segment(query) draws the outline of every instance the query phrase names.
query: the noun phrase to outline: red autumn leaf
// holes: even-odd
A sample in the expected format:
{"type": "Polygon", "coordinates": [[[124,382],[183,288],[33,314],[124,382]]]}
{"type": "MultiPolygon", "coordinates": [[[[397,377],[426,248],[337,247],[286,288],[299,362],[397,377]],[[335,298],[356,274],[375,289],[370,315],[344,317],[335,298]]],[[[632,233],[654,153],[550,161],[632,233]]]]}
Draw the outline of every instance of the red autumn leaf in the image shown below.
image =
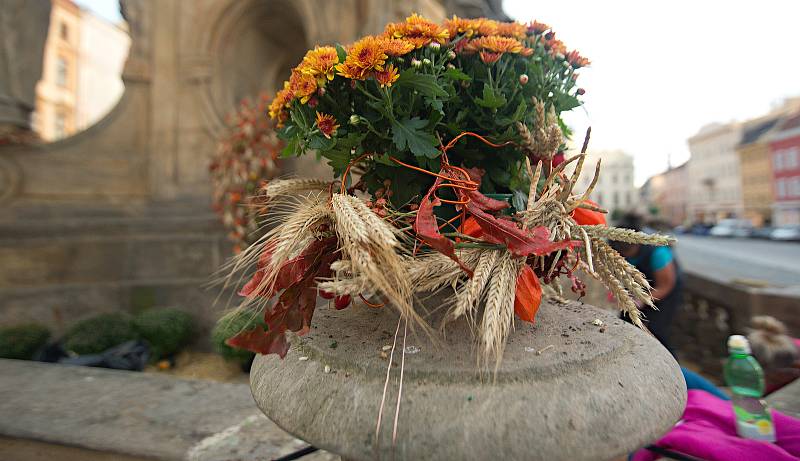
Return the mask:
{"type": "Polygon", "coordinates": [[[473,237],[477,238],[481,236],[483,232],[480,226],[477,222],[474,217],[470,216],[465,220],[463,228],[463,234],[473,237]]]}
{"type": "Polygon", "coordinates": [[[419,238],[436,250],[453,260],[471,277],[473,272],[461,262],[455,254],[455,249],[454,242],[440,234],[437,221],[432,209],[442,203],[436,198],[433,202],[431,198],[437,186],[441,183],[441,179],[437,178],[434,184],[420,203],[414,225],[414,230],[419,238]]]}
{"type": "Polygon", "coordinates": [[[256,267],[256,271],[253,276],[238,293],[241,296],[249,296],[256,290],[263,279],[264,275],[264,268],[269,265],[275,248],[276,242],[271,240],[266,244],[259,257],[256,267]]]}
{"type": "Polygon", "coordinates": [[[288,351],[289,345],[285,335],[288,330],[301,335],[308,332],[316,305],[317,295],[316,278],[330,276],[330,266],[340,255],[335,251],[336,237],[313,241],[298,257],[286,262],[283,267],[287,268],[287,274],[279,275],[280,283],[283,290],[276,304],[265,312],[264,318],[266,330],[260,327],[242,332],[225,342],[231,346],[262,354],[274,353],[283,358],[288,351]]]}
{"type": "Polygon", "coordinates": [[[275,353],[284,359],[289,347],[288,342],[285,336],[285,329],[282,331],[273,330],[265,331],[262,327],[258,326],[253,329],[241,332],[235,336],[226,340],[226,344],[232,347],[247,350],[255,353],[266,354],[275,353]]]}
{"type": "Polygon", "coordinates": [[[490,242],[505,245],[514,256],[544,255],[560,249],[565,249],[580,245],[580,241],[572,241],[550,242],[549,237],[549,231],[542,226],[525,230],[521,229],[512,221],[498,218],[485,212],[470,201],[466,206],[468,212],[473,216],[483,232],[482,238],[490,242]]]}
{"type": "Polygon", "coordinates": [[[499,211],[510,207],[509,202],[494,199],[484,195],[478,191],[469,191],[467,194],[471,202],[475,203],[480,208],[485,211],[499,211]]]}
{"type": "MultiPolygon", "coordinates": [[[[576,208],[572,213],[573,218],[579,225],[607,225],[605,214],[595,211],[583,208],[576,208]]],[[[600,206],[596,203],[588,199],[583,202],[593,206],[598,207],[600,206]]]]}
{"type": "Polygon", "coordinates": [[[514,306],[515,314],[522,320],[528,322],[533,323],[537,312],[541,304],[542,292],[541,286],[538,278],[530,266],[526,264],[518,276],[516,284],[516,292],[514,306]]]}

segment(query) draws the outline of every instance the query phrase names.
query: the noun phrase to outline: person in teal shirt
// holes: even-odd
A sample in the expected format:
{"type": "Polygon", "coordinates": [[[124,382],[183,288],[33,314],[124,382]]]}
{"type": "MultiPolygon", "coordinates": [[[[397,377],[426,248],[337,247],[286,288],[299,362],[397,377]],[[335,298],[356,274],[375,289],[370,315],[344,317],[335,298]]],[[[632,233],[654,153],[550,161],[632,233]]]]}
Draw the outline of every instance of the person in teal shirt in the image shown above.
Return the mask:
{"type": "MultiPolygon", "coordinates": [[[[672,249],[668,246],[655,246],[631,244],[614,241],[613,246],[621,254],[645,276],[653,288],[652,293],[657,310],[647,306],[639,306],[646,318],[644,322],[653,334],[670,352],[675,353],[669,337],[672,323],[683,302],[682,289],[682,279],[678,264],[672,249]]],[[[629,214],[623,217],[618,227],[641,231],[643,227],[640,219],[637,215],[629,214]]]]}

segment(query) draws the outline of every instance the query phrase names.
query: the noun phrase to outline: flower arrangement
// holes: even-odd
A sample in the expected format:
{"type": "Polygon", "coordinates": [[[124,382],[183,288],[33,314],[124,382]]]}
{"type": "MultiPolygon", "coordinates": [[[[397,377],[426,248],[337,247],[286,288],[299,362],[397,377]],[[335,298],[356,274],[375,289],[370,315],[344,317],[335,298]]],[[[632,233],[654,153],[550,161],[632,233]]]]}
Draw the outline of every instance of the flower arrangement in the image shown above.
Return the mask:
{"type": "Polygon", "coordinates": [[[270,104],[269,115],[275,120],[286,143],[282,156],[297,156],[313,150],[331,166],[337,180],[291,179],[271,181],[262,188],[260,199],[266,207],[280,197],[292,199],[294,206],[273,218],[277,226],[233,262],[233,272],[253,266],[256,270],[241,291],[244,309],[263,309],[265,326],[242,331],[228,340],[228,344],[264,354],[275,353],[283,357],[288,349],[286,332],[308,332],[318,296],[334,300],[336,309],[344,309],[357,299],[371,307],[394,306],[406,321],[428,330],[420,296],[443,289],[451,290],[446,321],[467,317],[473,327],[484,358],[499,360],[515,317],[533,323],[543,294],[557,298],[561,290],[558,278],[567,277],[576,293],[586,289],[577,274],[581,271],[603,280],[635,323],[642,326],[637,304],[653,304],[647,280],[604,241],[608,239],[667,245],[669,239],[606,227],[603,210],[587,199],[600,171],[586,192],[572,191],[584,163],[588,133],[581,153],[565,160],[565,143],[572,134],[559,115],[580,105],[581,88],[577,87],[578,70],[590,63],[576,51],[568,51],[546,24],[453,18],[439,25],[414,14],[403,22],[387,25],[383,35],[365,37],[348,46],[323,46],[309,51],[270,104]]]}
{"type": "Polygon", "coordinates": [[[213,191],[213,208],[220,216],[229,233],[229,238],[234,244],[234,252],[237,253],[258,238],[259,220],[255,208],[249,203],[249,199],[264,181],[274,176],[276,171],[276,160],[283,144],[277,137],[274,125],[265,115],[270,102],[269,94],[261,94],[255,103],[247,99],[243,100],[237,110],[228,117],[228,125],[220,139],[217,151],[209,166],[213,191]]]}

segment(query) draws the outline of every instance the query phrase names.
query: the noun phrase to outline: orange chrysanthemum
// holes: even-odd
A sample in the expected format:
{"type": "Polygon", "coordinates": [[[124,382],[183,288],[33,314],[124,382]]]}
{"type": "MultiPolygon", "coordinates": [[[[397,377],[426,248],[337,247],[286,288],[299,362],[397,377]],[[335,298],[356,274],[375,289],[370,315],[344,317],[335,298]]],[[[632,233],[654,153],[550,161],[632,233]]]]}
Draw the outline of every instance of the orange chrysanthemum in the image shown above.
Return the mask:
{"type": "Polygon", "coordinates": [[[544,46],[551,54],[556,55],[556,54],[565,55],[567,51],[566,46],[560,40],[555,38],[555,34],[549,33],[547,34],[552,36],[544,40],[544,46]]]}
{"type": "Polygon", "coordinates": [[[268,111],[270,118],[277,121],[279,126],[283,124],[288,117],[286,109],[294,97],[294,96],[289,88],[289,82],[284,82],[284,87],[282,90],[278,91],[275,97],[270,104],[268,111]]]}
{"type": "Polygon", "coordinates": [[[302,73],[310,75],[317,79],[319,84],[324,84],[324,80],[333,80],[335,67],[339,62],[338,53],[334,47],[326,46],[324,47],[316,47],[308,52],[303,59],[302,63],[298,67],[302,73]]]}
{"type": "Polygon", "coordinates": [[[397,69],[394,65],[391,64],[386,67],[384,71],[379,71],[375,73],[375,78],[382,88],[385,87],[390,87],[399,77],[397,69]]]}
{"type": "Polygon", "coordinates": [[[500,24],[498,21],[484,18],[481,18],[478,30],[478,35],[487,36],[496,35],[498,28],[500,24]]]}
{"type": "Polygon", "coordinates": [[[336,123],[335,117],[329,114],[320,113],[317,110],[316,115],[316,124],[321,133],[327,138],[330,139],[332,135],[336,132],[340,125],[336,123]]]}
{"type": "Polygon", "coordinates": [[[589,59],[581,56],[577,50],[573,50],[566,54],[566,59],[572,67],[576,69],[588,66],[590,63],[589,59]]]}
{"type": "Polygon", "coordinates": [[[393,38],[404,39],[409,42],[414,44],[415,48],[420,48],[429,44],[434,41],[444,45],[449,40],[449,34],[447,29],[424,18],[416,14],[414,14],[401,23],[391,23],[387,25],[384,32],[384,36],[393,38]]]}
{"type": "Polygon", "coordinates": [[[496,30],[496,34],[502,36],[507,37],[511,37],[519,39],[524,39],[527,35],[527,27],[523,24],[516,22],[502,22],[498,24],[496,30]]]}
{"type": "Polygon", "coordinates": [[[289,88],[295,98],[300,99],[301,103],[305,104],[309,99],[317,90],[317,84],[316,80],[313,76],[294,70],[289,81],[289,88]]]}
{"type": "Polygon", "coordinates": [[[404,55],[412,51],[416,48],[414,44],[405,40],[401,39],[389,38],[383,38],[384,52],[389,56],[395,57],[404,55]]]}
{"type": "Polygon", "coordinates": [[[479,52],[480,60],[486,64],[493,64],[499,60],[503,53],[496,53],[484,50],[479,52]]]}
{"type": "Polygon", "coordinates": [[[544,33],[551,28],[550,26],[544,23],[539,22],[534,20],[533,22],[528,25],[527,29],[529,33],[536,35],[540,35],[544,33]]]}
{"type": "Polygon", "coordinates": [[[374,71],[382,71],[386,60],[388,57],[385,51],[384,39],[372,36],[366,36],[349,47],[345,62],[337,65],[336,69],[339,74],[351,79],[360,80],[364,80],[374,71]]]}
{"type": "Polygon", "coordinates": [[[489,36],[487,37],[481,37],[471,40],[466,46],[466,50],[473,52],[484,50],[496,53],[508,53],[517,54],[521,53],[525,50],[525,46],[518,40],[510,37],[489,36]]]}
{"type": "Polygon", "coordinates": [[[460,18],[454,15],[451,19],[446,19],[444,25],[448,32],[449,38],[452,39],[459,35],[463,35],[468,38],[478,33],[482,22],[482,19],[470,19],[460,18]]]}

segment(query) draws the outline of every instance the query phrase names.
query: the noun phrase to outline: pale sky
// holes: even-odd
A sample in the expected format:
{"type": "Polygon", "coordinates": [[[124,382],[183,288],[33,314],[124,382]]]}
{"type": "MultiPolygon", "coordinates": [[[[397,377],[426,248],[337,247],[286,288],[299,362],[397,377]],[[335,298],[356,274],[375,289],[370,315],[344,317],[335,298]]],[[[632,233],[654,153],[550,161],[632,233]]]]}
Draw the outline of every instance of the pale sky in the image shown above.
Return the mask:
{"type": "Polygon", "coordinates": [[[686,139],[708,123],[747,119],[761,115],[785,97],[800,95],[800,25],[800,2],[793,0],[682,0],[660,1],[624,0],[560,0],[554,1],[504,0],[504,9],[511,17],[524,22],[534,19],[550,24],[569,49],[577,49],[592,61],[592,66],[581,71],[580,85],[586,89],[584,110],[578,109],[566,119],[575,130],[579,145],[587,124],[593,126],[590,147],[597,149],[621,149],[634,156],[637,187],[650,176],[666,169],[668,154],[674,166],[688,159],[689,155],[686,139]]]}

